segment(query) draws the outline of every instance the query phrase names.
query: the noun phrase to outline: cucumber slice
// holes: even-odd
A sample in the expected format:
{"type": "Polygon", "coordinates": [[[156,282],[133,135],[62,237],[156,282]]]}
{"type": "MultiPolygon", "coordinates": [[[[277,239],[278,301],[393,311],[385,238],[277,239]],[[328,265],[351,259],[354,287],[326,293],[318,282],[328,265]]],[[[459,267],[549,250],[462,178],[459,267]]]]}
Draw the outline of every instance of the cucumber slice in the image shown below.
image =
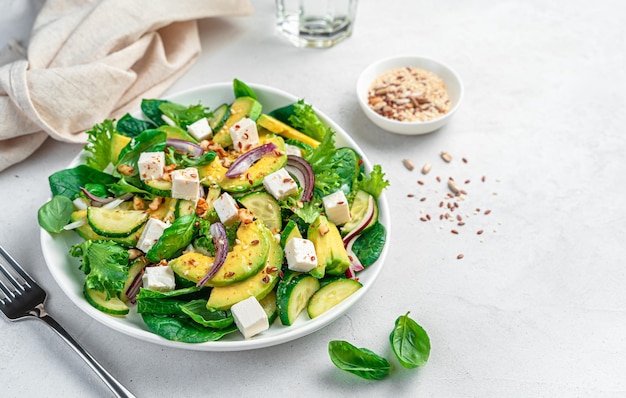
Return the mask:
{"type": "Polygon", "coordinates": [[[216,108],[213,112],[213,115],[207,118],[208,123],[211,128],[213,132],[219,131],[223,125],[230,115],[230,106],[224,103],[216,108]]]}
{"type": "Polygon", "coordinates": [[[281,210],[279,204],[272,196],[265,192],[260,191],[248,194],[238,199],[240,203],[254,215],[257,219],[261,220],[266,227],[274,234],[279,233],[282,228],[282,223],[281,210]]]}
{"type": "Polygon", "coordinates": [[[125,315],[129,313],[129,307],[123,301],[116,297],[110,297],[108,301],[106,298],[106,293],[97,290],[89,289],[85,287],[83,292],[86,299],[93,307],[105,313],[118,316],[125,315]]]}
{"type": "Polygon", "coordinates": [[[281,234],[280,244],[284,248],[290,239],[294,238],[303,238],[299,230],[296,222],[290,219],[281,234]]]}
{"type": "Polygon", "coordinates": [[[268,318],[268,321],[270,325],[275,321],[278,315],[276,300],[276,291],[272,290],[269,294],[259,301],[268,318]]]}
{"type": "Polygon", "coordinates": [[[171,197],[172,182],[163,180],[147,180],[143,182],[145,190],[157,196],[166,197],[171,197]]]}
{"type": "Polygon", "coordinates": [[[126,237],[139,229],[148,219],[149,213],[141,210],[130,210],[110,209],[94,207],[88,207],[87,214],[88,223],[97,234],[107,237],[126,237]]]}
{"type": "Polygon", "coordinates": [[[194,214],[196,210],[196,206],[194,202],[189,200],[182,200],[182,199],[177,201],[176,206],[175,214],[175,218],[178,218],[186,215],[193,214],[194,214]]]}
{"type": "Polygon", "coordinates": [[[370,216],[368,210],[373,212],[371,219],[359,232],[361,233],[373,226],[378,219],[378,207],[375,198],[365,191],[359,190],[356,194],[350,209],[352,219],[341,227],[341,232],[344,236],[356,229],[357,229],[366,221],[365,218],[370,216]]]}
{"type": "Polygon", "coordinates": [[[279,283],[277,289],[277,304],[279,316],[282,324],[286,326],[292,325],[299,315],[307,306],[310,298],[321,287],[318,279],[308,274],[294,272],[286,274],[284,278],[279,283]]]}
{"type": "Polygon", "coordinates": [[[312,319],[322,314],[337,305],[362,287],[361,283],[353,279],[336,279],[321,287],[313,296],[309,301],[307,308],[308,315],[312,319]]]}

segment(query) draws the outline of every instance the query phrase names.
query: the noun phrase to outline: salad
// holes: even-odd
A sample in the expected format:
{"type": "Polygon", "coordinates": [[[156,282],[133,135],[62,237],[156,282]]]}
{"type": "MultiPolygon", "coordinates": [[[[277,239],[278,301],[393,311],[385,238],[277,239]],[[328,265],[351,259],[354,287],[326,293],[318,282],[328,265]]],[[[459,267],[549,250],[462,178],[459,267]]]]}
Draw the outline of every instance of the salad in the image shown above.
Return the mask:
{"type": "Polygon", "coordinates": [[[311,106],[300,100],[279,109],[264,109],[251,88],[236,78],[233,83],[234,101],[210,108],[200,104],[188,106],[165,100],[142,100],[141,109],[145,118],[139,119],[127,114],[117,121],[106,120],[89,130],[85,164],[54,173],[49,178],[53,198],[39,209],[39,224],[50,233],[77,234],[85,240],[71,247],[70,253],[81,260],[85,299],[94,307],[113,316],[125,316],[133,308],[141,317],[150,331],[170,340],[192,343],[213,341],[238,330],[249,339],[275,324],[292,325],[298,317],[316,318],[361,288],[358,273],[378,260],[386,241],[385,227],[378,221],[377,199],[388,184],[379,165],[366,172],[359,154],[352,149],[335,147],[335,132],[321,121],[311,106]]]}

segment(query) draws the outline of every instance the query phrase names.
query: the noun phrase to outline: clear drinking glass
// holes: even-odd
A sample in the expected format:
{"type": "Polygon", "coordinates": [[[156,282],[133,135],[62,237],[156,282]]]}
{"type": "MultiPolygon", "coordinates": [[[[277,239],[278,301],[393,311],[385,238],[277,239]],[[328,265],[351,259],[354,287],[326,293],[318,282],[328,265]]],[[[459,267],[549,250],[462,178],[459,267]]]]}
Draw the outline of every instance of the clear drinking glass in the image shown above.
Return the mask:
{"type": "Polygon", "coordinates": [[[356,12],[357,0],[276,0],[276,22],[278,31],[296,46],[301,47],[328,48],[351,36],[356,12]]]}

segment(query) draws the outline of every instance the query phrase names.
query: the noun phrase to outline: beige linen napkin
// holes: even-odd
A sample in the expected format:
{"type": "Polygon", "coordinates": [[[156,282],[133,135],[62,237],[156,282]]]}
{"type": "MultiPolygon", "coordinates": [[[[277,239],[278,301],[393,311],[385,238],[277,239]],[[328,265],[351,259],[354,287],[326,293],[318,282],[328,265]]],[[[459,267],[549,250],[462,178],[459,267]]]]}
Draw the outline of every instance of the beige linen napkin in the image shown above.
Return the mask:
{"type": "Polygon", "coordinates": [[[21,59],[0,67],[0,171],[28,157],[50,136],[61,141],[79,143],[86,142],[84,131],[106,118],[119,117],[130,110],[137,109],[141,99],[159,96],[190,66],[200,53],[200,47],[196,19],[209,17],[247,15],[253,11],[248,0],[106,0],[91,2],[81,0],[65,1],[49,0],[44,5],[35,22],[28,48],[28,59],[21,59]]]}

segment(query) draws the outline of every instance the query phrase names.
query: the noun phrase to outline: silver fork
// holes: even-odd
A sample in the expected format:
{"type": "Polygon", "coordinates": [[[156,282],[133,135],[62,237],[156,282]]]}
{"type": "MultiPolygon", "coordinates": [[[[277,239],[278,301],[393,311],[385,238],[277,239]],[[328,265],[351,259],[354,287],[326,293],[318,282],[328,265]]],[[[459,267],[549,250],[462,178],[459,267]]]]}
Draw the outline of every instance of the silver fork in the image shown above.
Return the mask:
{"type": "Polygon", "coordinates": [[[45,311],[44,306],[46,298],[46,293],[0,245],[0,309],[11,322],[23,319],[40,319],[55,330],[61,338],[75,350],[99,376],[117,397],[134,397],[134,395],[119,382],[106,370],[83,348],[65,330],[62,326],[58,323],[45,311]]]}

